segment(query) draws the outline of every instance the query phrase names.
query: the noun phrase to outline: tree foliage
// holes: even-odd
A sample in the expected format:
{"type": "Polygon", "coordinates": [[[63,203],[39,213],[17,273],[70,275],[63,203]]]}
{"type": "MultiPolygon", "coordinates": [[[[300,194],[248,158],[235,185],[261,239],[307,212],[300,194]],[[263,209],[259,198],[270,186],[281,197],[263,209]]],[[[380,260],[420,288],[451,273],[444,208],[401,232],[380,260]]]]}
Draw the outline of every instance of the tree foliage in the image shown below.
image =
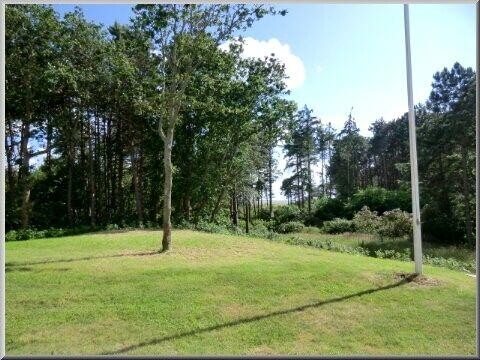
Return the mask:
{"type": "MultiPolygon", "coordinates": [[[[366,206],[380,215],[397,208],[407,212],[411,208],[407,114],[390,121],[379,119],[372,123],[370,138],[361,134],[351,111],[342,130],[337,131],[324,122],[306,105],[297,112],[297,105],[289,100],[284,66],[273,56],[260,59],[242,57],[242,40],[238,34],[266,16],[285,13],[263,5],[208,5],[149,4],[135,6],[132,21],[126,25],[115,24],[107,29],[86,20],[79,7],[61,18],[49,5],[7,5],[6,10],[6,229],[90,226],[164,224],[163,249],[169,248],[171,222],[227,222],[238,228],[242,216],[247,233],[257,216],[277,225],[283,222],[303,220],[315,225],[338,218],[349,218],[366,206]],[[275,210],[273,204],[273,184],[283,169],[277,168],[275,151],[283,144],[289,175],[284,176],[281,189],[291,206],[275,210]],[[223,51],[219,45],[228,40],[230,48],[223,51]]],[[[434,73],[430,98],[415,107],[417,122],[421,204],[424,236],[431,241],[474,244],[475,72],[456,63],[450,68],[434,73]]]]}

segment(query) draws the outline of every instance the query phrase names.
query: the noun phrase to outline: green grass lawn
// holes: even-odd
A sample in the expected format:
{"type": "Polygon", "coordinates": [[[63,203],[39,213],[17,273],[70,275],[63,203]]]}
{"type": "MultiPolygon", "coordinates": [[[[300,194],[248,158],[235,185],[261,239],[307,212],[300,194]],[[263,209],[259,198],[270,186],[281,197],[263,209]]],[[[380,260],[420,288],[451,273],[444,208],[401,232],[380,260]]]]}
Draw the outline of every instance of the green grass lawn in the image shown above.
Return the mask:
{"type": "Polygon", "coordinates": [[[403,354],[458,355],[475,353],[475,279],[459,272],[437,267],[425,266],[426,279],[406,281],[397,273],[413,271],[411,263],[331,252],[258,239],[187,231],[173,231],[173,250],[165,254],[156,253],[162,232],[131,231],[23,241],[7,243],[6,289],[6,355],[31,354],[171,354],[316,354],[329,355],[362,354],[403,354]]]}

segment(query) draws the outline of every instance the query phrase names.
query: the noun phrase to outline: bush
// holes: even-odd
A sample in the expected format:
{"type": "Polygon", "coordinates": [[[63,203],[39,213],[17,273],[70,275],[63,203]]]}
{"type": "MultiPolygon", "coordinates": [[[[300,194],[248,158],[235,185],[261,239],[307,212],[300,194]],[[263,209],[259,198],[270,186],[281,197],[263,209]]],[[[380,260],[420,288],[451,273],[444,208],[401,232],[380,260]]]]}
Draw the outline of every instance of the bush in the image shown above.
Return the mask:
{"type": "Polygon", "coordinates": [[[380,226],[378,230],[378,234],[382,237],[393,238],[403,237],[412,234],[412,221],[411,214],[408,213],[399,209],[396,209],[391,211],[386,211],[381,217],[380,226]]]}
{"type": "Polygon", "coordinates": [[[63,235],[67,232],[64,229],[60,228],[54,229],[56,228],[51,228],[46,230],[45,231],[45,237],[50,238],[54,237],[58,237],[65,236],[63,235]]]}
{"type": "Polygon", "coordinates": [[[119,230],[119,226],[118,225],[114,223],[115,224],[108,224],[105,229],[106,230],[108,231],[119,230]]]}
{"type": "Polygon", "coordinates": [[[323,231],[329,234],[335,234],[348,232],[352,232],[355,230],[353,221],[345,219],[340,218],[336,218],[330,221],[325,221],[323,225],[323,231]]]}
{"type": "Polygon", "coordinates": [[[267,222],[271,220],[270,214],[270,210],[267,208],[261,208],[263,209],[259,209],[256,216],[259,220],[267,221],[267,222]]]}
{"type": "Polygon", "coordinates": [[[258,237],[267,237],[272,232],[265,224],[261,223],[256,223],[256,224],[252,226],[249,230],[249,235],[255,236],[258,237]]]}
{"type": "Polygon", "coordinates": [[[303,223],[296,221],[292,221],[290,222],[284,223],[279,225],[278,230],[279,233],[284,233],[284,234],[288,233],[301,232],[304,228],[304,227],[303,223]]]}
{"type": "Polygon", "coordinates": [[[12,230],[8,232],[7,232],[5,236],[5,241],[16,241],[18,239],[17,236],[17,232],[16,230],[12,230]]]}
{"type": "MultiPolygon", "coordinates": [[[[227,228],[231,226],[232,224],[232,219],[231,219],[229,210],[225,209],[221,209],[218,213],[214,220],[214,223],[223,227],[227,228]]],[[[211,220],[206,220],[209,221],[211,220]]]]}
{"type": "Polygon", "coordinates": [[[206,221],[207,220],[201,220],[195,225],[195,229],[198,230],[207,232],[212,233],[221,233],[226,234],[230,233],[229,229],[226,226],[206,221]]]}
{"type": "Polygon", "coordinates": [[[453,216],[449,216],[444,212],[440,211],[438,205],[428,204],[423,207],[421,214],[422,222],[422,235],[424,235],[424,240],[432,243],[443,244],[458,244],[463,237],[462,230],[458,228],[458,224],[453,216]]]}
{"type": "Polygon", "coordinates": [[[366,233],[372,234],[377,232],[380,226],[381,218],[378,216],[376,211],[371,211],[367,206],[363,206],[361,210],[354,215],[353,221],[356,231],[366,233]]]}
{"type": "Polygon", "coordinates": [[[313,216],[310,220],[310,225],[315,225],[319,226],[325,221],[334,220],[332,219],[345,217],[348,215],[346,210],[345,205],[341,200],[337,198],[333,198],[321,197],[316,201],[315,206],[315,210],[313,216]]]}
{"type": "Polygon", "coordinates": [[[309,226],[305,226],[303,230],[302,231],[303,233],[314,234],[320,233],[320,229],[317,227],[309,226]]]}
{"type": "Polygon", "coordinates": [[[67,236],[81,234],[94,231],[93,229],[87,226],[82,226],[74,228],[68,229],[56,228],[52,228],[44,230],[37,230],[33,228],[28,229],[14,230],[9,231],[5,236],[5,241],[20,241],[34,239],[47,238],[67,236]]]}
{"type": "Polygon", "coordinates": [[[283,205],[277,207],[274,211],[274,220],[277,225],[284,224],[290,222],[297,222],[303,220],[303,214],[297,206],[293,205],[283,205]]]}
{"type": "Polygon", "coordinates": [[[358,255],[368,255],[368,252],[366,250],[359,247],[352,247],[347,245],[339,244],[333,241],[329,240],[306,239],[296,236],[291,236],[290,238],[284,239],[279,240],[283,242],[292,245],[297,245],[310,247],[314,247],[320,249],[329,250],[333,251],[358,255]]]}
{"type": "Polygon", "coordinates": [[[12,230],[8,232],[5,236],[5,241],[19,241],[32,239],[45,237],[45,235],[44,231],[40,231],[33,229],[23,229],[19,230],[12,230]]]}
{"type": "Polygon", "coordinates": [[[174,228],[178,229],[187,230],[191,230],[195,229],[195,225],[192,223],[184,219],[181,219],[181,220],[177,222],[174,224],[174,228]]]}
{"type": "Polygon", "coordinates": [[[408,212],[411,208],[411,198],[409,192],[402,190],[389,190],[379,187],[375,187],[371,186],[356,192],[353,196],[350,203],[353,211],[358,211],[364,206],[368,206],[368,208],[381,214],[386,211],[392,210],[397,208],[408,212]]]}
{"type": "Polygon", "coordinates": [[[272,220],[263,220],[257,219],[253,221],[253,228],[258,229],[265,229],[269,231],[270,232],[275,230],[275,222],[272,220]]]}

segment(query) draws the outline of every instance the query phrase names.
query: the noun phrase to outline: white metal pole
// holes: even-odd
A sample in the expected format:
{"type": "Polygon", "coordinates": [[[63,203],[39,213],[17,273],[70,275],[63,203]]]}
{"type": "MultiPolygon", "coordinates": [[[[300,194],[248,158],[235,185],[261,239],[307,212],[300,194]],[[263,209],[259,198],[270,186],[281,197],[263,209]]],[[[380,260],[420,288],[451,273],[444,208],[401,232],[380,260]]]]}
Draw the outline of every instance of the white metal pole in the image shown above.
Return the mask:
{"type": "Polygon", "coordinates": [[[416,140],[415,115],[413,102],[412,79],[412,70],[411,61],[410,42],[409,19],[409,11],[408,4],[404,4],[405,43],[406,49],[406,60],[407,82],[408,102],[409,138],[410,154],[411,176],[413,223],[413,234],[414,250],[415,272],[417,274],[422,274],[422,251],[421,228],[419,194],[418,171],[417,157],[416,140]]]}

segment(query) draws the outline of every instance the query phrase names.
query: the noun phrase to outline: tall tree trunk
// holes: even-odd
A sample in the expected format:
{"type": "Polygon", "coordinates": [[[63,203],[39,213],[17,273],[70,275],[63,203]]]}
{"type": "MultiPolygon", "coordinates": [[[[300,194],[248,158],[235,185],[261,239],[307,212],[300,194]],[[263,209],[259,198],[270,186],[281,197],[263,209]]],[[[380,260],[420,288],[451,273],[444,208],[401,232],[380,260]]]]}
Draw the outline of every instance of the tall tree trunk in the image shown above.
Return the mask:
{"type": "MultiPolygon", "coordinates": [[[[19,171],[19,183],[21,190],[21,228],[25,229],[28,227],[29,223],[30,201],[29,203],[30,195],[29,172],[29,167],[30,155],[28,149],[28,144],[30,136],[30,121],[28,120],[22,123],[21,131],[20,148],[20,155],[21,161],[19,171]]],[[[30,114],[27,118],[31,118],[30,114]]]]}
{"type": "Polygon", "coordinates": [[[273,193],[272,189],[273,185],[273,150],[271,147],[269,150],[269,162],[268,166],[269,172],[268,176],[269,186],[269,203],[270,218],[272,219],[274,218],[273,205],[273,193]]]}
{"type": "Polygon", "coordinates": [[[89,123],[89,138],[88,142],[89,150],[89,171],[88,175],[90,188],[90,226],[94,229],[96,226],[96,191],[94,175],[95,171],[94,165],[94,161],[93,144],[92,145],[93,140],[92,131],[89,123]]]}
{"type": "Polygon", "coordinates": [[[117,222],[122,223],[124,222],[124,212],[123,189],[124,162],[123,141],[123,122],[121,117],[117,121],[116,138],[116,146],[117,168],[117,182],[116,189],[117,189],[115,202],[117,206],[116,217],[117,222]]]}
{"type": "Polygon", "coordinates": [[[231,220],[233,226],[234,224],[234,207],[233,190],[230,197],[230,218],[231,220]]]}
{"type": "Polygon", "coordinates": [[[9,192],[13,194],[14,182],[13,162],[14,152],[14,137],[11,119],[7,118],[8,126],[8,134],[9,140],[7,143],[7,136],[5,142],[5,148],[7,160],[7,181],[9,192]]]}
{"type": "Polygon", "coordinates": [[[117,205],[116,176],[114,156],[114,145],[112,133],[112,116],[110,115],[107,120],[106,148],[107,154],[107,162],[106,166],[107,172],[107,190],[108,188],[107,198],[109,203],[107,207],[109,213],[108,216],[110,222],[113,222],[117,209],[117,205]]]}
{"type": "Polygon", "coordinates": [[[311,206],[312,194],[311,196],[312,190],[312,185],[311,168],[311,164],[310,155],[308,152],[307,157],[308,183],[308,212],[311,213],[311,206]]]}
{"type": "Polygon", "coordinates": [[[117,197],[116,201],[117,207],[117,212],[116,217],[118,222],[123,222],[124,209],[123,196],[123,167],[124,163],[123,152],[120,144],[119,148],[120,148],[117,155],[118,159],[117,174],[117,194],[116,192],[117,197]]]}
{"type": "Polygon", "coordinates": [[[249,214],[248,201],[246,201],[244,206],[245,214],[245,231],[248,235],[249,231],[249,214]]]}
{"type": "Polygon", "coordinates": [[[232,199],[233,201],[233,222],[234,226],[238,226],[238,203],[236,191],[236,187],[235,185],[232,199]]]}
{"type": "Polygon", "coordinates": [[[102,171],[102,164],[101,141],[101,135],[100,120],[98,117],[97,113],[95,113],[95,129],[94,145],[95,157],[96,161],[94,163],[95,166],[94,173],[96,185],[97,201],[98,199],[96,212],[99,220],[104,218],[104,208],[103,210],[104,199],[102,199],[103,190],[101,177],[102,171]]]}
{"type": "Polygon", "coordinates": [[[297,180],[297,202],[299,209],[301,206],[301,196],[300,179],[299,161],[297,154],[296,158],[296,162],[297,180]]]}
{"type": "Polygon", "coordinates": [[[321,174],[322,192],[323,196],[327,195],[326,194],[325,183],[325,156],[324,151],[322,151],[321,158],[321,174]]]}
{"type": "Polygon", "coordinates": [[[49,119],[47,123],[47,127],[46,142],[47,140],[46,147],[46,159],[47,171],[50,172],[51,170],[51,155],[52,147],[51,145],[53,133],[52,125],[49,119]]]}
{"type": "Polygon", "coordinates": [[[220,193],[217,198],[214,208],[211,214],[210,221],[214,221],[217,214],[220,209],[220,206],[225,195],[227,188],[226,186],[222,186],[220,193]]]}
{"type": "Polygon", "coordinates": [[[143,200],[142,187],[140,183],[141,176],[140,176],[142,165],[142,156],[141,149],[137,158],[136,151],[135,147],[132,147],[131,161],[132,163],[132,178],[135,195],[135,205],[137,216],[138,223],[141,228],[143,225],[143,200]]]}
{"type": "MultiPolygon", "coordinates": [[[[330,167],[332,157],[332,153],[333,141],[331,140],[329,140],[328,145],[328,161],[330,167]]],[[[333,187],[331,181],[331,177],[329,173],[327,173],[329,177],[328,176],[328,181],[329,187],[328,185],[329,193],[329,198],[332,198],[333,192],[333,187]]],[[[330,125],[329,123],[329,127],[330,129],[330,125]]]]}
{"type": "Polygon", "coordinates": [[[470,199],[470,195],[468,177],[468,150],[466,146],[462,146],[462,163],[463,167],[462,176],[463,183],[462,185],[464,206],[465,210],[466,239],[469,244],[474,242],[473,235],[473,231],[471,218],[470,199]]]}
{"type": "Polygon", "coordinates": [[[164,188],[163,221],[163,231],[162,248],[162,252],[168,251],[171,246],[171,205],[172,183],[172,158],[173,136],[174,131],[173,127],[170,127],[167,132],[166,136],[164,140],[164,188]]]}
{"type": "MultiPolygon", "coordinates": [[[[301,180],[299,176],[299,181],[301,181],[301,187],[300,185],[301,195],[301,206],[302,210],[304,208],[305,200],[304,188],[305,188],[304,184],[304,180],[303,175],[301,180]]],[[[299,159],[299,174],[303,173],[302,172],[302,162],[300,158],[299,159]]]]}
{"type": "Polygon", "coordinates": [[[252,226],[253,224],[251,213],[251,211],[252,203],[250,198],[247,203],[248,215],[248,221],[252,226]]]}
{"type": "Polygon", "coordinates": [[[68,163],[69,161],[68,168],[68,175],[67,196],[67,210],[68,222],[71,227],[73,224],[73,218],[72,197],[72,193],[73,171],[73,160],[71,154],[71,150],[69,150],[68,163]]]}

